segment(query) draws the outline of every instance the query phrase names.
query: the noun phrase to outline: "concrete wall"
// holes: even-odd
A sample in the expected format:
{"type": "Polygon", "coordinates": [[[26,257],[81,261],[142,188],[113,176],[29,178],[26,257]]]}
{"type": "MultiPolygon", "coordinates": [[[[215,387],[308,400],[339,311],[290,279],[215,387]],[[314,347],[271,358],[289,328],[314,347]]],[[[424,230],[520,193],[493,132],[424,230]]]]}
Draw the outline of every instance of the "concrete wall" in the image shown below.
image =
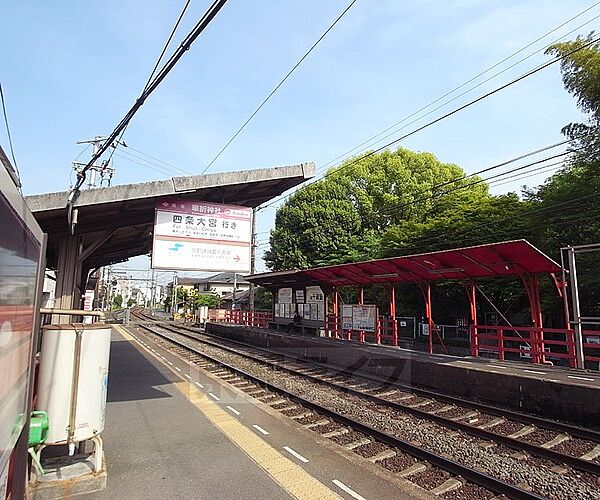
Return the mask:
{"type": "Polygon", "coordinates": [[[427,355],[406,350],[388,349],[329,339],[304,336],[283,335],[267,330],[207,322],[206,331],[211,334],[234,339],[265,347],[276,348],[294,355],[329,363],[340,368],[365,372],[382,378],[431,389],[444,393],[488,403],[494,403],[514,409],[559,419],[582,425],[597,427],[600,413],[600,391],[587,387],[562,383],[552,383],[542,380],[515,375],[492,373],[474,363],[474,368],[449,364],[454,358],[448,357],[439,357],[432,359],[427,355]]]}

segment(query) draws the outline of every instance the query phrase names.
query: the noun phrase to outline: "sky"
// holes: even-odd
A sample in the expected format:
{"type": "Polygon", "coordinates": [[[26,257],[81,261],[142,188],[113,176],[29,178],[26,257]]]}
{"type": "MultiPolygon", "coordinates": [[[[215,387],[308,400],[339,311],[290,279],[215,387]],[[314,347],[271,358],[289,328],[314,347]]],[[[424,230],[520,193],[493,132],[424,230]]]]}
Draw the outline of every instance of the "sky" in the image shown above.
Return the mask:
{"type": "MultiPolygon", "coordinates": [[[[565,35],[567,40],[600,28],[600,6],[591,1],[565,0],[359,0],[207,172],[234,171],[314,161],[320,171],[344,153],[500,61],[589,7],[593,8],[460,90],[467,90],[527,56],[532,56],[436,111],[399,130],[394,129],[389,141],[550,60],[542,48],[565,35]]],[[[26,194],[68,190],[72,178],[71,162],[88,160],[90,151],[76,141],[110,133],[139,95],[183,5],[183,0],[107,0],[103,2],[12,0],[4,3],[0,26],[0,72],[15,152],[26,194]]],[[[117,171],[112,184],[141,182],[201,171],[278,82],[351,1],[347,0],[230,0],[133,119],[123,139],[132,149],[118,150],[113,160],[117,171]],[[140,162],[140,151],[170,164],[140,162]]],[[[584,119],[562,84],[557,64],[397,144],[413,150],[433,152],[441,161],[460,165],[468,173],[562,140],[560,129],[567,123],[584,119]]],[[[274,225],[276,204],[258,213],[258,257],[268,248],[268,232],[274,225]]],[[[174,39],[179,43],[212,2],[193,0],[174,39]]],[[[550,172],[491,188],[496,194],[540,184],[550,172]]],[[[146,268],[149,259],[140,256],[129,263],[131,268],[146,268]]],[[[0,144],[9,151],[5,127],[0,127],[0,144]]],[[[266,269],[260,259],[256,271],[266,269]]]]}

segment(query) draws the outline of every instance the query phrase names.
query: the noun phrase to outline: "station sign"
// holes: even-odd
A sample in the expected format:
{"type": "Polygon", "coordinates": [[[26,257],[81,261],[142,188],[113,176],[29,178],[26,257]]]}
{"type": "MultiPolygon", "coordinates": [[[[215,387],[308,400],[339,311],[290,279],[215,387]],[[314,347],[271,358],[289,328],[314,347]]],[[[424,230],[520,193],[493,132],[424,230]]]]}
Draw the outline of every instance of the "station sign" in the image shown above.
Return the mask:
{"type": "Polygon", "coordinates": [[[156,269],[176,269],[200,271],[217,271],[250,272],[252,217],[252,209],[248,207],[210,203],[195,200],[173,199],[157,201],[153,238],[152,267],[156,269]]]}
{"type": "Polygon", "coordinates": [[[277,301],[279,303],[283,303],[290,304],[294,301],[292,299],[293,295],[292,292],[292,288],[281,288],[278,290],[277,301]]]}
{"type": "Polygon", "coordinates": [[[342,330],[350,330],[370,332],[375,332],[377,319],[377,309],[375,305],[342,305],[342,330]]]}

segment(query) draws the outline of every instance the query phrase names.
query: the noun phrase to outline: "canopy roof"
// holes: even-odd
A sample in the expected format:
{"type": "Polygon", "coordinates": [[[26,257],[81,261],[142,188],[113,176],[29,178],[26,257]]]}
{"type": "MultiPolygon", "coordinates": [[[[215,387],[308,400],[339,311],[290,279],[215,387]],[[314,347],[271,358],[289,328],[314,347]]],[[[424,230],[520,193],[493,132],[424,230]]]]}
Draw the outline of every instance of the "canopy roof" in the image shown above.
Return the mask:
{"type": "Polygon", "coordinates": [[[440,280],[464,280],[521,275],[559,272],[562,267],[524,239],[483,245],[383,259],[300,270],[293,270],[250,275],[246,277],[248,281],[266,287],[303,286],[316,284],[330,288],[338,286],[358,286],[381,283],[406,282],[428,282],[440,280]]]}

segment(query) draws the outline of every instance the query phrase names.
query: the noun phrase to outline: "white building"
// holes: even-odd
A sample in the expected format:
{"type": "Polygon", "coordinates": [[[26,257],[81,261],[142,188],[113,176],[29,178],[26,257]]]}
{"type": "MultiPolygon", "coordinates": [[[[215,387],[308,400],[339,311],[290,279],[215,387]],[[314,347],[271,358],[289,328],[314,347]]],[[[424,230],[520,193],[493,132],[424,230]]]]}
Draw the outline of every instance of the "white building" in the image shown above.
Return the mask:
{"type": "Polygon", "coordinates": [[[223,272],[215,275],[194,280],[194,287],[201,294],[215,294],[222,297],[233,293],[234,289],[234,281],[236,284],[236,293],[243,292],[250,289],[250,283],[244,279],[243,275],[223,272]]]}

